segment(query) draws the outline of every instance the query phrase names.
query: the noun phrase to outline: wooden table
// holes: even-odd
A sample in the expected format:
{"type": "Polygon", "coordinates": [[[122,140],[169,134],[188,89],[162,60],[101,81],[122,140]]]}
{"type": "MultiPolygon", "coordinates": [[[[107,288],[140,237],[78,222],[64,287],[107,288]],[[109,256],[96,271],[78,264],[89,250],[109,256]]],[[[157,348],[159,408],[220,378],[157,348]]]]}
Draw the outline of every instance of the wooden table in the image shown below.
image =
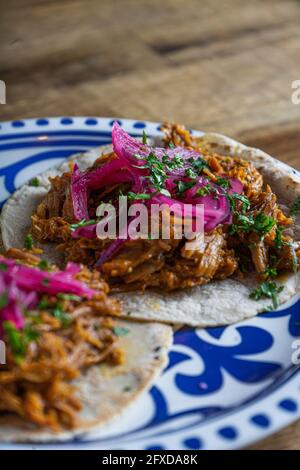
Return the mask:
{"type": "MultiPolygon", "coordinates": [[[[82,115],[115,116],[152,120],[170,120],[182,122],[188,126],[208,131],[219,131],[261,148],[300,169],[300,105],[291,104],[292,81],[300,79],[300,38],[299,34],[300,0],[253,0],[249,2],[242,0],[57,0],[1,0],[0,48],[1,65],[0,78],[7,84],[7,104],[0,106],[0,119],[7,119],[61,115],[82,115]]],[[[300,422],[251,448],[259,449],[300,449],[300,422]]]]}

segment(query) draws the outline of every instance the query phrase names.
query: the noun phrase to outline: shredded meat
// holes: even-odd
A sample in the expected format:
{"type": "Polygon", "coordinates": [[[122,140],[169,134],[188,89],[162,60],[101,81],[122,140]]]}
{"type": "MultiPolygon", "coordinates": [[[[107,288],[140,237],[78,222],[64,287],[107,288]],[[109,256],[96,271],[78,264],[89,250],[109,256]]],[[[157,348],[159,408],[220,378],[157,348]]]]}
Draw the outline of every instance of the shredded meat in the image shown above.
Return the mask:
{"type": "MultiPolygon", "coordinates": [[[[64,312],[64,321],[68,320],[66,325],[60,317],[55,317],[52,310],[57,304],[57,297],[47,297],[47,306],[38,311],[30,311],[27,316],[26,325],[33,327],[38,336],[36,341],[31,341],[26,350],[26,354],[19,361],[10,345],[9,338],[4,336],[7,346],[7,363],[0,366],[0,413],[13,413],[41,427],[51,427],[55,432],[63,428],[72,428],[79,423],[78,413],[82,407],[81,403],[76,393],[76,388],[72,383],[82,372],[93,365],[105,362],[112,365],[122,364],[123,360],[123,351],[118,348],[117,337],[114,331],[114,322],[112,318],[120,314],[120,305],[114,300],[107,297],[108,286],[96,272],[90,272],[87,268],[83,268],[81,272],[77,275],[77,279],[85,282],[92,288],[97,290],[97,295],[91,300],[77,300],[59,299],[60,311],[64,312]]],[[[35,267],[40,261],[39,257],[24,251],[14,249],[9,251],[7,255],[35,267]]]]}
{"type": "MultiPolygon", "coordinates": [[[[235,275],[241,276],[244,270],[253,270],[260,276],[264,276],[265,271],[270,267],[272,257],[277,256],[276,268],[280,271],[299,269],[299,247],[283,233],[283,243],[281,247],[275,246],[276,230],[292,225],[292,220],[286,217],[278,205],[276,196],[269,186],[265,186],[262,174],[258,171],[252,163],[237,157],[219,155],[204,147],[201,138],[195,137],[182,126],[175,124],[167,124],[162,127],[165,134],[164,140],[166,147],[171,144],[198,150],[207,165],[203,169],[203,174],[214,182],[219,178],[229,178],[238,179],[243,185],[243,195],[249,199],[250,207],[244,215],[252,218],[261,213],[273,218],[277,224],[263,238],[254,230],[249,232],[239,231],[231,236],[228,225],[216,227],[213,232],[206,234],[203,246],[192,252],[185,250],[184,241],[175,240],[171,235],[171,240],[140,240],[126,242],[115,256],[103,264],[101,270],[113,290],[126,290],[145,289],[150,287],[166,291],[180,289],[205,284],[215,279],[223,279],[235,275]]],[[[51,180],[52,187],[50,193],[40,205],[32,218],[32,233],[39,242],[57,242],[57,249],[65,253],[67,261],[83,262],[91,268],[111,241],[85,238],[73,239],[70,234],[70,222],[74,222],[70,200],[70,174],[66,173],[60,182],[57,178],[51,180]]],[[[115,197],[120,189],[124,193],[131,188],[124,186],[106,187],[100,191],[93,191],[89,196],[88,206],[91,218],[95,217],[96,209],[101,202],[106,202],[115,197]]],[[[117,157],[112,153],[103,156],[96,161],[93,168],[100,166],[117,157]]],[[[243,205],[241,201],[236,201],[236,210],[240,212],[243,205]]]]}

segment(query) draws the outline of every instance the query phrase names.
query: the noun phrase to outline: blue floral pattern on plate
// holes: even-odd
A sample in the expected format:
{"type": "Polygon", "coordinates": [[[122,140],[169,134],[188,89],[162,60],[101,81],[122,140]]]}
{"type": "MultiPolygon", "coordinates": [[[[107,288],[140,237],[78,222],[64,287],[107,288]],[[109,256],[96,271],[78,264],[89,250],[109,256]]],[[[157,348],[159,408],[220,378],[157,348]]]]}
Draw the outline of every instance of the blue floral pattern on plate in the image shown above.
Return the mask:
{"type": "MultiPolygon", "coordinates": [[[[83,435],[68,443],[34,446],[44,448],[77,449],[145,449],[149,450],[168,449],[233,449],[242,447],[266,436],[300,417],[300,378],[298,366],[292,364],[293,344],[300,336],[300,301],[295,299],[278,312],[271,312],[229,327],[213,328],[205,330],[183,329],[175,334],[167,368],[150,392],[141,397],[132,409],[106,432],[105,437],[100,433],[83,435]]],[[[109,143],[113,119],[93,117],[67,117],[43,118],[0,123],[0,205],[4,203],[11,193],[26,181],[75,153],[109,143]]],[[[125,130],[136,136],[142,135],[143,131],[152,136],[160,136],[159,123],[117,119],[125,130]]],[[[0,448],[31,448],[27,445],[0,445],[0,448]]]]}

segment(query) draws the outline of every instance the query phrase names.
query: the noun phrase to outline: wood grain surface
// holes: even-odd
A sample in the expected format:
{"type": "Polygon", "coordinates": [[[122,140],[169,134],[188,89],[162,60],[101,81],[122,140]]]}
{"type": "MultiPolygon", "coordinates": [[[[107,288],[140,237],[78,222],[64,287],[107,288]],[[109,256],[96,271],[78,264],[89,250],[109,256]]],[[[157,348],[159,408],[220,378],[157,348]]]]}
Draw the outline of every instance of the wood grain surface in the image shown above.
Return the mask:
{"type": "MultiPolygon", "coordinates": [[[[300,79],[300,0],[253,0],[249,2],[241,0],[0,0],[0,78],[7,83],[7,105],[0,105],[0,120],[8,119],[62,115],[118,116],[138,119],[180,121],[188,126],[208,131],[218,131],[239,139],[248,144],[259,147],[300,169],[300,105],[291,104],[292,81],[300,79]]],[[[300,422],[250,448],[254,449],[300,449],[300,422]]]]}

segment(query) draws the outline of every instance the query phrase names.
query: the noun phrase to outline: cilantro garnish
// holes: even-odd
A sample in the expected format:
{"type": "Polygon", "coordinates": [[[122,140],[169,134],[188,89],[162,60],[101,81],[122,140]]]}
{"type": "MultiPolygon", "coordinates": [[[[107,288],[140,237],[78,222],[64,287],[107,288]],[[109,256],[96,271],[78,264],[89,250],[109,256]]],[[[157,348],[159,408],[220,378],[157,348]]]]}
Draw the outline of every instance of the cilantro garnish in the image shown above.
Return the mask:
{"type": "Polygon", "coordinates": [[[24,248],[28,250],[32,250],[33,248],[33,238],[31,234],[28,234],[25,238],[24,244],[24,248]]]}
{"type": "Polygon", "coordinates": [[[6,293],[2,293],[0,296],[0,309],[1,309],[5,308],[8,304],[9,303],[8,296],[6,293]]]}
{"type": "Polygon", "coordinates": [[[224,189],[231,189],[231,184],[230,180],[229,180],[225,178],[217,178],[215,182],[215,184],[219,186],[224,189]]]}
{"type": "Polygon", "coordinates": [[[279,261],[276,255],[271,253],[270,256],[270,262],[264,273],[265,278],[269,279],[272,278],[276,278],[278,275],[278,269],[277,271],[278,261],[279,261]]]}
{"type": "Polygon", "coordinates": [[[296,251],[292,243],[288,243],[288,244],[291,248],[292,256],[292,262],[293,272],[296,273],[298,272],[298,268],[299,262],[296,251]]]}
{"type": "Polygon", "coordinates": [[[73,301],[77,301],[77,302],[81,301],[81,297],[76,295],[72,294],[59,293],[57,296],[59,299],[64,300],[73,301]]]}
{"type": "Polygon", "coordinates": [[[47,297],[45,296],[43,296],[39,303],[37,307],[38,309],[42,310],[46,309],[49,305],[49,302],[47,297]]]}
{"type": "Polygon", "coordinates": [[[197,178],[197,174],[195,172],[192,168],[189,168],[185,170],[185,176],[186,176],[192,179],[196,179],[197,178]]]}
{"type": "MultiPolygon", "coordinates": [[[[61,302],[50,302],[47,296],[43,296],[39,303],[37,308],[40,310],[46,310],[53,316],[58,320],[59,320],[64,328],[69,326],[73,319],[71,315],[66,313],[62,310],[63,306],[61,302]]],[[[81,301],[81,297],[71,294],[60,293],[56,296],[62,300],[81,301]]]]}
{"type": "Polygon", "coordinates": [[[147,135],[144,129],[143,132],[142,141],[144,145],[147,145],[147,135]]]}
{"type": "Polygon", "coordinates": [[[276,224],[276,223],[275,219],[269,216],[262,212],[262,213],[257,214],[255,218],[254,219],[254,230],[262,235],[265,235],[271,231],[272,229],[276,224]]]}
{"type": "Polygon", "coordinates": [[[264,275],[268,278],[276,278],[278,276],[278,272],[276,268],[277,267],[268,266],[265,272],[264,271],[264,275]]]}
{"type": "MultiPolygon", "coordinates": [[[[134,155],[135,158],[139,160],[143,160],[143,165],[137,165],[136,168],[143,169],[147,169],[149,172],[149,176],[144,177],[149,179],[153,188],[159,193],[170,196],[169,192],[165,187],[165,183],[170,174],[174,170],[185,167],[185,162],[182,156],[178,153],[171,158],[167,154],[163,155],[161,159],[152,152],[150,152],[148,156],[142,156],[138,154],[134,155]]],[[[191,158],[187,160],[191,164],[191,168],[185,170],[185,175],[193,180],[196,180],[197,176],[201,173],[204,167],[207,167],[207,163],[202,159],[197,159],[191,158]]],[[[180,194],[196,184],[196,181],[185,183],[181,181],[178,188],[178,193],[180,194]]]]}
{"type": "Polygon", "coordinates": [[[71,232],[72,231],[74,231],[79,228],[88,226],[93,225],[94,225],[98,222],[97,221],[93,219],[91,220],[82,219],[80,222],[73,224],[70,225],[71,232]]]}
{"type": "Polygon", "coordinates": [[[31,179],[28,184],[30,185],[28,186],[34,187],[38,187],[40,186],[40,182],[38,178],[36,177],[35,177],[31,179]]]}
{"type": "MultiPolygon", "coordinates": [[[[140,160],[144,160],[145,164],[137,166],[137,168],[149,170],[149,176],[147,177],[156,191],[167,196],[170,196],[169,191],[165,189],[164,185],[169,173],[170,173],[174,170],[184,167],[185,162],[180,154],[175,155],[172,159],[167,154],[162,156],[161,160],[151,151],[148,156],[144,157],[137,155],[134,157],[140,160]]],[[[194,180],[198,177],[197,176],[207,164],[201,159],[196,161],[193,159],[188,159],[189,162],[193,168],[190,168],[185,171],[185,175],[194,180]]],[[[187,183],[181,182],[179,183],[178,192],[180,194],[196,184],[196,181],[187,183]]]]}
{"type": "Polygon", "coordinates": [[[152,152],[146,158],[146,162],[145,166],[149,171],[149,178],[153,186],[158,192],[169,196],[170,194],[164,187],[167,176],[166,171],[165,164],[158,159],[152,152]]]}
{"type": "Polygon", "coordinates": [[[248,233],[253,231],[259,233],[262,237],[269,233],[276,224],[275,219],[269,216],[262,212],[255,216],[251,215],[248,216],[243,214],[238,214],[236,222],[231,226],[230,230],[230,234],[233,235],[238,232],[241,231],[248,233]]]}
{"type": "Polygon", "coordinates": [[[275,243],[275,247],[278,249],[282,248],[282,246],[284,243],[282,239],[284,228],[285,227],[279,226],[278,226],[276,230],[275,243]]]}
{"type": "Polygon", "coordinates": [[[141,194],[135,193],[129,191],[127,194],[127,198],[130,200],[146,200],[151,199],[151,195],[150,194],[142,193],[141,194]]]}
{"type": "Polygon", "coordinates": [[[168,176],[166,171],[171,171],[172,169],[180,167],[182,164],[182,160],[179,155],[174,157],[174,159],[170,159],[167,155],[163,156],[161,162],[159,159],[153,152],[150,152],[148,156],[142,157],[139,155],[135,155],[135,158],[145,160],[145,164],[141,166],[136,167],[142,169],[147,169],[149,172],[149,176],[145,177],[149,179],[152,185],[156,190],[157,192],[165,195],[170,196],[169,191],[165,189],[164,185],[166,180],[168,176]]]}
{"type": "Polygon", "coordinates": [[[42,280],[42,285],[45,286],[49,286],[50,282],[50,279],[46,278],[42,280]]]}
{"type": "Polygon", "coordinates": [[[197,190],[196,195],[200,197],[211,194],[217,194],[218,192],[218,190],[216,188],[209,184],[206,184],[208,185],[202,187],[197,190]]]}
{"type": "Polygon", "coordinates": [[[298,197],[297,197],[290,211],[290,215],[292,216],[296,216],[300,211],[300,196],[298,197]]]}
{"type": "Polygon", "coordinates": [[[197,173],[198,175],[206,168],[208,168],[208,166],[207,162],[203,159],[201,158],[195,159],[192,157],[191,156],[188,160],[188,161],[192,166],[197,173]]]}
{"type": "Polygon", "coordinates": [[[253,216],[249,216],[242,214],[237,214],[237,218],[235,223],[231,225],[230,230],[230,234],[233,235],[240,231],[246,232],[250,232],[253,228],[254,224],[254,220],[253,216]]]}
{"type": "Polygon", "coordinates": [[[176,182],[177,188],[177,194],[180,195],[187,191],[187,190],[192,188],[193,187],[194,187],[197,182],[195,181],[185,182],[177,180],[176,182]]]}
{"type": "Polygon", "coordinates": [[[72,322],[73,320],[71,315],[64,312],[58,307],[55,307],[52,312],[52,315],[58,320],[59,320],[64,328],[68,327],[72,322]]]}
{"type": "Polygon", "coordinates": [[[51,270],[51,266],[49,264],[46,260],[41,260],[38,265],[39,268],[44,271],[49,271],[51,270]]]}
{"type": "Polygon", "coordinates": [[[8,342],[12,350],[16,362],[20,362],[24,356],[26,352],[27,347],[30,342],[38,340],[39,333],[30,326],[26,325],[23,330],[18,330],[13,323],[9,321],[3,322],[3,327],[6,334],[8,342]]]}
{"type": "Polygon", "coordinates": [[[231,194],[227,194],[227,199],[228,197],[231,206],[231,210],[235,212],[235,201],[239,201],[242,202],[242,213],[244,213],[244,214],[250,209],[251,205],[250,201],[249,200],[245,195],[241,195],[237,193],[233,193],[231,194]]]}
{"type": "Polygon", "coordinates": [[[8,270],[8,266],[4,263],[0,263],[0,271],[7,271],[8,270]]]}
{"type": "Polygon", "coordinates": [[[284,227],[278,226],[276,232],[275,241],[274,241],[276,249],[280,249],[284,246],[288,246],[291,248],[292,262],[293,271],[296,273],[298,272],[298,268],[299,262],[297,254],[294,246],[292,242],[282,240],[283,232],[285,228],[284,227]]]}
{"type": "Polygon", "coordinates": [[[284,286],[278,286],[275,282],[271,281],[266,281],[261,284],[259,288],[256,289],[251,292],[250,297],[251,298],[258,301],[259,300],[264,298],[268,298],[272,299],[272,306],[275,310],[279,307],[278,294],[280,293],[284,290],[284,286]]]}
{"type": "Polygon", "coordinates": [[[173,158],[171,158],[167,155],[164,155],[162,158],[162,162],[165,166],[167,171],[170,171],[176,169],[182,168],[184,165],[184,161],[180,154],[176,154],[173,158]]]}
{"type": "Polygon", "coordinates": [[[119,327],[114,327],[113,330],[114,334],[119,337],[121,337],[126,335],[131,331],[127,328],[119,327]]]}

